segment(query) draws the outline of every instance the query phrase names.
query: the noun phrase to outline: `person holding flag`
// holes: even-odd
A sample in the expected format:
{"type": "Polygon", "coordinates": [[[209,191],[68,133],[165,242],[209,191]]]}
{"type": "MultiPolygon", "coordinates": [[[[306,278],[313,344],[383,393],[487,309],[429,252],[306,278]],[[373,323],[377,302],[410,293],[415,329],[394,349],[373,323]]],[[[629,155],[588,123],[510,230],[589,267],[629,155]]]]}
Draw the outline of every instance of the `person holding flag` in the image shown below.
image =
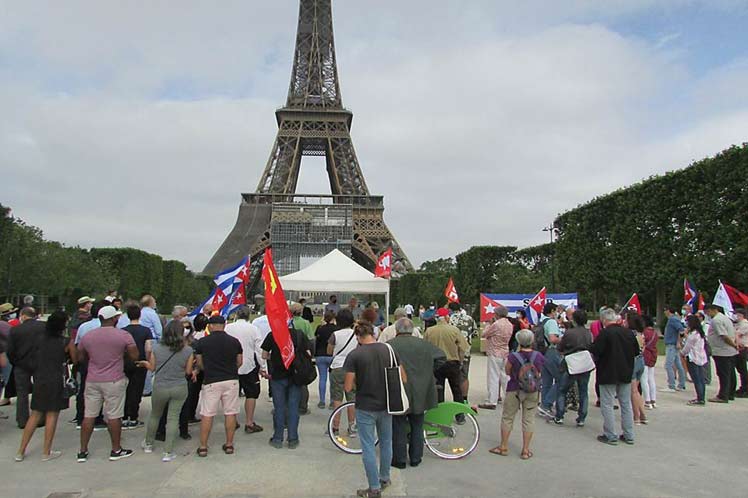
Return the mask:
{"type": "Polygon", "coordinates": [[[278,449],[283,448],[284,428],[288,428],[288,449],[296,449],[299,444],[298,428],[300,415],[299,408],[302,392],[301,387],[292,382],[290,369],[296,354],[311,354],[311,347],[305,334],[295,331],[295,342],[288,327],[291,316],[279,278],[273,263],[271,249],[266,249],[264,257],[263,277],[265,289],[265,309],[271,331],[265,338],[261,346],[263,359],[269,360],[268,368],[260,374],[269,379],[274,409],[274,432],[268,444],[278,449]]]}

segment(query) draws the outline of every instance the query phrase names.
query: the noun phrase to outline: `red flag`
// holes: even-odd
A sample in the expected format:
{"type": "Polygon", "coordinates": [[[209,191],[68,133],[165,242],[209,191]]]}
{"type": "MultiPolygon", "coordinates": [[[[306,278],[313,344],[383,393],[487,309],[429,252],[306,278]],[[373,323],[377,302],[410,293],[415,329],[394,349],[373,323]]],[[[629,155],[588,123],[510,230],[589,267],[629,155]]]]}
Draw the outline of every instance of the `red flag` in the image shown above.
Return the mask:
{"type": "Polygon", "coordinates": [[[215,291],[214,296],[212,302],[212,308],[214,312],[220,312],[228,302],[227,297],[220,287],[217,287],[215,291]]]}
{"type": "Polygon", "coordinates": [[[495,308],[501,305],[501,304],[494,300],[489,298],[484,294],[480,294],[480,303],[481,307],[480,320],[482,322],[486,322],[495,317],[495,308]]]}
{"type": "Polygon", "coordinates": [[[294,359],[295,355],[294,347],[288,326],[288,322],[291,317],[284,293],[282,288],[275,268],[272,259],[271,249],[267,248],[264,254],[264,263],[262,272],[265,288],[265,301],[266,313],[271,329],[273,337],[279,348],[284,366],[287,370],[294,359]]]}
{"type": "Polygon", "coordinates": [[[638,314],[641,314],[642,311],[637,293],[634,293],[624,306],[623,309],[625,310],[629,310],[633,311],[638,314]]]}
{"type": "Polygon", "coordinates": [[[726,284],[722,283],[725,289],[734,308],[739,307],[744,307],[748,306],[748,295],[745,294],[737,289],[726,284]]]}
{"type": "Polygon", "coordinates": [[[452,277],[450,278],[444,292],[444,294],[447,298],[449,302],[459,303],[459,297],[454,284],[452,277]]]}
{"type": "Polygon", "coordinates": [[[391,276],[392,258],[393,252],[391,247],[380,256],[377,262],[375,270],[375,277],[390,278],[391,276]]]}
{"type": "Polygon", "coordinates": [[[705,307],[705,302],[703,296],[703,295],[700,291],[698,294],[698,311],[703,311],[705,307]]]}

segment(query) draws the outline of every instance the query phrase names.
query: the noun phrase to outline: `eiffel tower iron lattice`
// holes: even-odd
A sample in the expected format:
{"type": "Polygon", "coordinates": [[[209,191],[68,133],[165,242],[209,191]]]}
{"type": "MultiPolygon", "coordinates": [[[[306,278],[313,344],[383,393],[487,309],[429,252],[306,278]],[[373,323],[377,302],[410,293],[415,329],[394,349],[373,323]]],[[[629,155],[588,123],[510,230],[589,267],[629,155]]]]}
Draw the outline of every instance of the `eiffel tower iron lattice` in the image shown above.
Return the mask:
{"type": "Polygon", "coordinates": [[[384,203],[382,197],[371,195],[363,175],[350,135],[353,114],[343,107],[338,76],[333,29],[331,0],[300,0],[298,24],[291,79],[285,107],[276,111],[278,130],[269,158],[255,193],[243,194],[238,217],[234,228],[204,269],[205,274],[213,274],[234,264],[248,253],[255,259],[272,243],[284,245],[284,249],[273,252],[277,260],[290,259],[289,264],[278,263],[280,274],[298,269],[300,257],[318,257],[336,247],[351,255],[362,266],[373,271],[378,255],[389,247],[393,248],[393,271],[395,275],[411,271],[413,267],[383,220],[384,203]],[[304,195],[295,193],[303,156],[325,156],[331,195],[304,195]],[[328,231],[313,230],[325,222],[331,227],[328,231]],[[332,210],[337,218],[331,222],[332,210]]]}

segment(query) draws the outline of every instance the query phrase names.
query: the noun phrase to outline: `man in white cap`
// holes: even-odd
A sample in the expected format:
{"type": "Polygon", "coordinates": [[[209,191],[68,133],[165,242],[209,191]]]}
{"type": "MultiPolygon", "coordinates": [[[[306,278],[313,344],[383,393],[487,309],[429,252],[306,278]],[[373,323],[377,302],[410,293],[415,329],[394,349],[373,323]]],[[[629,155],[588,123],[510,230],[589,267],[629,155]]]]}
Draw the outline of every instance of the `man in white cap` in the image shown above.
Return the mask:
{"type": "Polygon", "coordinates": [[[127,384],[128,382],[124,372],[124,355],[127,354],[132,361],[137,360],[139,353],[136,343],[128,332],[115,327],[121,312],[112,306],[103,306],[97,314],[102,326],[90,331],[81,338],[78,347],[80,359],[89,361],[85,391],[85,410],[80,439],[81,445],[78,455],[78,462],[86,462],[89,456],[88,445],[94,426],[94,422],[103,406],[111,440],[111,449],[109,460],[113,461],[128,457],[132,454],[132,450],[122,448],[120,442],[127,384]]]}

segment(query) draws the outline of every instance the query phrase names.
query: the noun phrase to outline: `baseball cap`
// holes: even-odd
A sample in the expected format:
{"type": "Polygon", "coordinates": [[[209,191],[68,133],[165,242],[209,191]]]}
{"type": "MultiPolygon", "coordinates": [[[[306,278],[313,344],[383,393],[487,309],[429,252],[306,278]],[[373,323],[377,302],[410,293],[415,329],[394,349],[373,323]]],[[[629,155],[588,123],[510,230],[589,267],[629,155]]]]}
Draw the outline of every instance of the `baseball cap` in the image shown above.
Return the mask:
{"type": "Polygon", "coordinates": [[[226,320],[223,316],[219,315],[214,315],[209,318],[208,323],[209,324],[225,324],[226,320]]]}
{"type": "Polygon", "coordinates": [[[439,317],[446,317],[450,315],[450,313],[448,309],[442,307],[437,310],[436,315],[439,317]]]}
{"type": "Polygon", "coordinates": [[[104,306],[99,310],[98,315],[100,319],[107,320],[113,318],[122,314],[121,311],[117,310],[114,306],[104,306]]]}
{"type": "Polygon", "coordinates": [[[91,302],[91,303],[96,301],[92,298],[88,296],[82,296],[84,297],[80,297],[77,301],[77,304],[82,305],[91,302]]]}

